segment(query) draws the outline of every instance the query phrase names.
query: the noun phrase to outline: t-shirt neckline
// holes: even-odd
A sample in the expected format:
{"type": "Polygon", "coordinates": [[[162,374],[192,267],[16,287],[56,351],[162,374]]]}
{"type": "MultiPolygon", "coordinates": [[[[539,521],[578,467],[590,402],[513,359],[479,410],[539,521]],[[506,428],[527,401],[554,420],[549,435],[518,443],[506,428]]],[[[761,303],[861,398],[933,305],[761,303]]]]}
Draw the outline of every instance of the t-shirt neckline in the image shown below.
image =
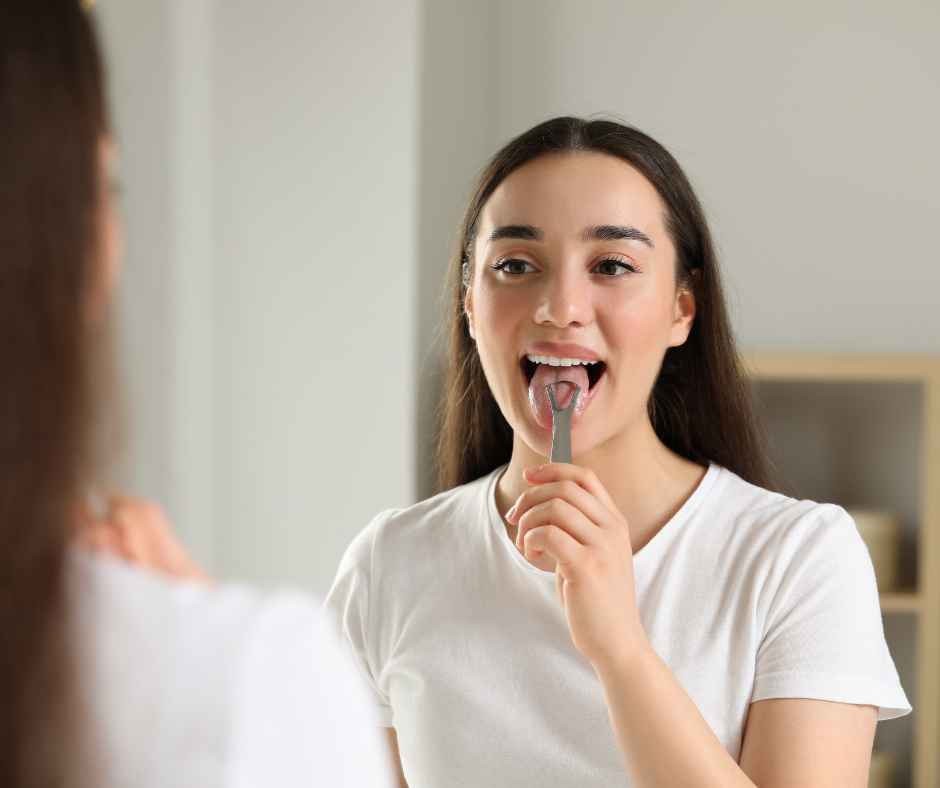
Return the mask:
{"type": "MultiPolygon", "coordinates": [[[[660,551],[661,546],[668,542],[677,531],[680,524],[688,519],[699,506],[717,479],[721,471],[721,466],[711,462],[705,474],[691,494],[677,511],[660,529],[647,544],[633,555],[634,564],[647,561],[647,556],[660,551]]],[[[530,564],[516,548],[510,539],[496,505],[495,496],[496,485],[509,464],[505,464],[494,470],[487,481],[485,494],[488,519],[498,541],[509,553],[513,561],[522,568],[532,574],[555,580],[555,573],[543,570],[530,564]]]]}

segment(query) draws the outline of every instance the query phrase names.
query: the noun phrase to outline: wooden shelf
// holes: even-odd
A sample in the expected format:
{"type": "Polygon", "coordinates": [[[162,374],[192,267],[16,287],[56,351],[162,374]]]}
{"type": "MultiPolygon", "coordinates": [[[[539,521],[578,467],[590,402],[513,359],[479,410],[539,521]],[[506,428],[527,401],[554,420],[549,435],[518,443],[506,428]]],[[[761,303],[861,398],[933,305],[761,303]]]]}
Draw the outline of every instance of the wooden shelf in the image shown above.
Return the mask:
{"type": "Polygon", "coordinates": [[[743,364],[746,373],[754,382],[823,384],[838,383],[861,384],[909,384],[918,388],[921,398],[917,413],[921,446],[913,458],[919,480],[918,521],[916,551],[918,587],[880,594],[881,613],[909,617],[916,631],[915,680],[907,686],[916,687],[916,692],[909,696],[913,707],[912,783],[913,788],[938,788],[940,784],[940,762],[936,745],[940,738],[940,357],[914,354],[848,354],[751,351],[744,353],[743,364]]]}
{"type": "Polygon", "coordinates": [[[914,354],[885,355],[881,354],[816,354],[756,351],[744,353],[744,364],[746,372],[752,377],[763,380],[811,381],[828,382],[899,382],[922,383],[929,377],[938,375],[938,361],[936,357],[914,354]]]}
{"type": "Polygon", "coordinates": [[[923,599],[918,593],[911,591],[898,591],[894,592],[884,592],[880,594],[881,608],[884,613],[914,613],[918,614],[922,611],[923,605],[923,599]]]}

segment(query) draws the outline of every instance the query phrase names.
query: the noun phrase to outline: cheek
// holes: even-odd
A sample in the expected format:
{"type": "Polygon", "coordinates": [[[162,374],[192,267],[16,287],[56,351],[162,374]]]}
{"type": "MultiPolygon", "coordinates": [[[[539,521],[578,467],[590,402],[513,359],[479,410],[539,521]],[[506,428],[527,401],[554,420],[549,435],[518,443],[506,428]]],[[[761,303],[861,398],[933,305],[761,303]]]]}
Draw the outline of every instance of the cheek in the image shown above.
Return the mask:
{"type": "Polygon", "coordinates": [[[507,418],[514,388],[518,383],[516,361],[516,356],[520,348],[520,333],[530,315],[528,299],[520,292],[524,288],[489,288],[483,283],[474,294],[473,304],[475,340],[482,367],[490,389],[507,418]]]}
{"type": "Polygon", "coordinates": [[[659,290],[631,293],[627,297],[609,298],[602,313],[607,317],[604,321],[604,330],[609,346],[617,352],[637,356],[661,354],[667,342],[672,321],[671,302],[659,290]]]}
{"type": "Polygon", "coordinates": [[[479,285],[474,298],[474,324],[478,341],[494,347],[513,343],[515,339],[515,328],[523,323],[530,312],[529,300],[521,287],[499,288],[489,287],[485,282],[479,285]]]}

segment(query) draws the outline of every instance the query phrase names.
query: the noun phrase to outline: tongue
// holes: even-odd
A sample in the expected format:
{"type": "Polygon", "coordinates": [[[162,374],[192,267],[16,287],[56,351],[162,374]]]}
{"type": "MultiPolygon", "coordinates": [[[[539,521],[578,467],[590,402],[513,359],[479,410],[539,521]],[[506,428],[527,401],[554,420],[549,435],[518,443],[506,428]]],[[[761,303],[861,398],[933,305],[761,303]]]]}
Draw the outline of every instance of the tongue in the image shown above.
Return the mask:
{"type": "Polygon", "coordinates": [[[585,365],[555,367],[544,364],[539,364],[529,385],[529,398],[530,406],[537,422],[546,430],[552,430],[552,409],[546,388],[547,384],[567,382],[572,385],[559,385],[554,388],[556,402],[560,408],[567,408],[574,393],[574,385],[580,388],[582,397],[588,392],[589,381],[585,365]]]}

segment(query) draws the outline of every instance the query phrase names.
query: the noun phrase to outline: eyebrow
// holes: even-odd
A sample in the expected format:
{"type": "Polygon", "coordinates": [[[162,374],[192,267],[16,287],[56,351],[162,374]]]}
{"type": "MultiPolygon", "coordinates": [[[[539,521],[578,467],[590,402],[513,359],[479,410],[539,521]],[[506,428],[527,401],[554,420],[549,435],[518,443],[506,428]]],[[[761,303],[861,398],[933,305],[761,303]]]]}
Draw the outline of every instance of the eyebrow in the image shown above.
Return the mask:
{"type": "Polygon", "coordinates": [[[544,237],[543,232],[539,229],[530,225],[508,225],[495,228],[489,237],[488,241],[492,242],[503,239],[540,240],[544,237]]]}
{"type": "MultiPolygon", "coordinates": [[[[654,249],[654,243],[647,234],[632,226],[612,225],[599,225],[586,229],[582,235],[583,240],[637,240],[654,249]]],[[[489,236],[488,243],[504,239],[534,240],[539,242],[545,236],[541,229],[531,225],[506,225],[495,228],[489,236]]]]}
{"type": "Polygon", "coordinates": [[[636,240],[641,242],[654,249],[654,245],[651,239],[647,234],[636,228],[631,226],[609,225],[600,225],[587,229],[583,235],[585,240],[636,240]]]}

